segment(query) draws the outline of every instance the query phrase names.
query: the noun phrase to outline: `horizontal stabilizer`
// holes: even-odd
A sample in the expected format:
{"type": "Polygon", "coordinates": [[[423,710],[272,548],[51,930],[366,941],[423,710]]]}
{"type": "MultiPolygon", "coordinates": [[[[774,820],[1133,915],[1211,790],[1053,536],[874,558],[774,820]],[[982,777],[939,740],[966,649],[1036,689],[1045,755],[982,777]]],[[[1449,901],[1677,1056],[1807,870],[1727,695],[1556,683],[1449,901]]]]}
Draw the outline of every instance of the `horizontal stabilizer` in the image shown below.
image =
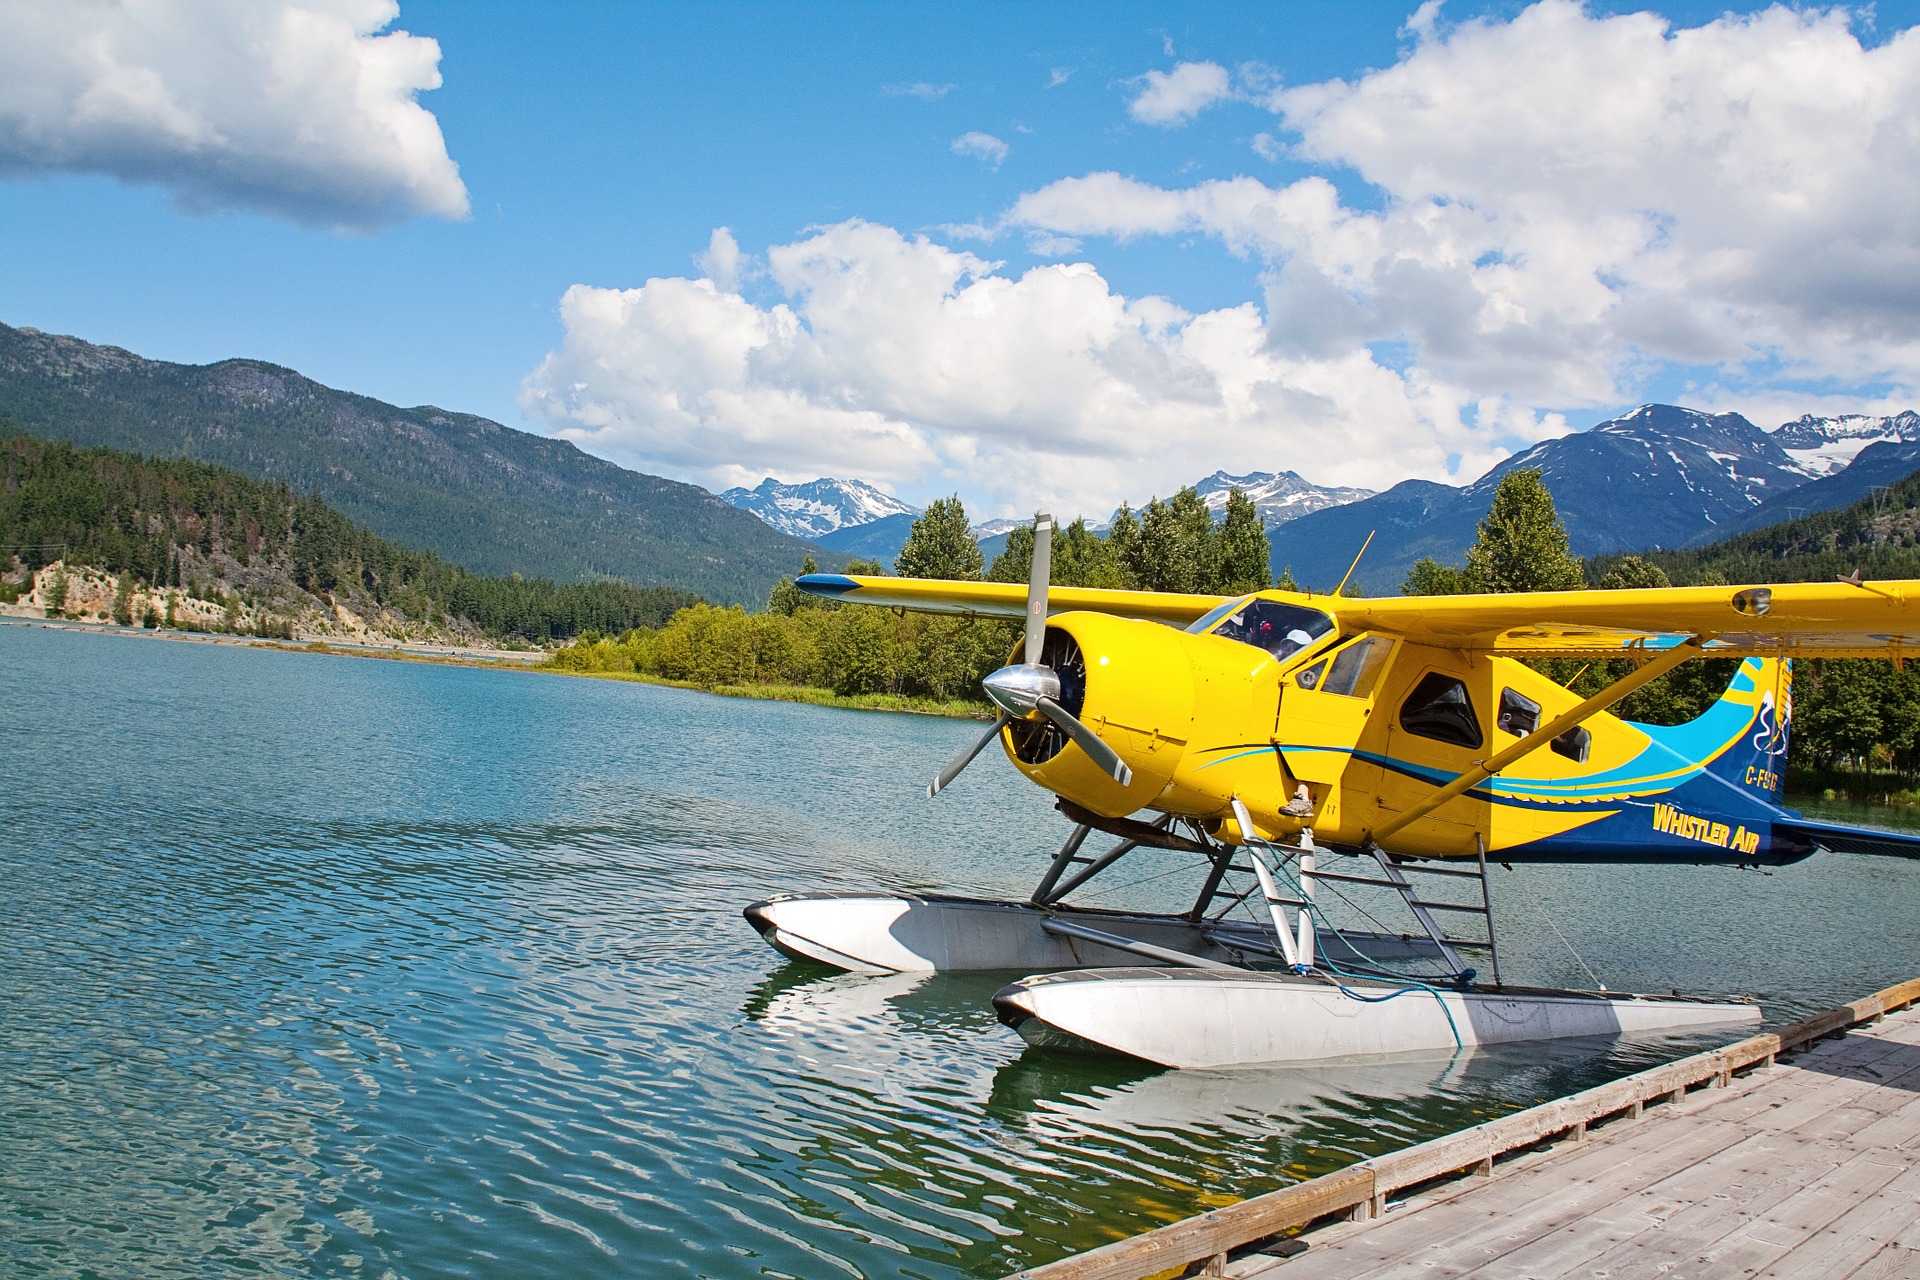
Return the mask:
{"type": "Polygon", "coordinates": [[[1776,843],[1783,837],[1806,841],[1820,851],[1920,858],[1920,833],[1904,833],[1801,820],[1789,821],[1774,821],[1773,826],[1776,843]]]}

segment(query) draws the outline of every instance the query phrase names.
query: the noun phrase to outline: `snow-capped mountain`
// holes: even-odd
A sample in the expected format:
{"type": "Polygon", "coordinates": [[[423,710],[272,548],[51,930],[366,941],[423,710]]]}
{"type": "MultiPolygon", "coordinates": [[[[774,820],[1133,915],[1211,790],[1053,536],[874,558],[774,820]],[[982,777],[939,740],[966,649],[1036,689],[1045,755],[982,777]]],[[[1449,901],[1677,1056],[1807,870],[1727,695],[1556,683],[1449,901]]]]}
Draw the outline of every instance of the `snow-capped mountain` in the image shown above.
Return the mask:
{"type": "Polygon", "coordinates": [[[1883,441],[1920,442],[1920,413],[1909,410],[1892,416],[1846,415],[1820,418],[1810,414],[1782,425],[1772,433],[1773,440],[1816,476],[1830,475],[1845,468],[1867,446],[1883,441]]]}
{"type": "Polygon", "coordinates": [[[1000,536],[1008,533],[1013,529],[1024,524],[1031,525],[1031,519],[1025,520],[999,518],[988,520],[974,525],[968,530],[976,542],[1000,536]]]}
{"type": "Polygon", "coordinates": [[[1307,481],[1295,472],[1266,473],[1256,472],[1233,477],[1222,469],[1195,484],[1196,491],[1216,517],[1223,514],[1231,488],[1240,488],[1254,504],[1265,526],[1270,529],[1316,511],[1373,497],[1375,491],[1359,488],[1317,486],[1307,481]]]}
{"type": "Polygon", "coordinates": [[[1459,487],[1412,479],[1374,497],[1307,515],[1271,532],[1275,566],[1291,566],[1298,581],[1324,590],[1338,580],[1370,532],[1377,533],[1356,577],[1370,591],[1392,590],[1422,555],[1459,564],[1502,476],[1517,468],[1538,468],[1566,526],[1574,552],[1581,555],[1687,545],[1722,537],[1768,499],[1796,490],[1821,472],[1784,449],[1778,439],[1737,414],[1711,414],[1672,406],[1647,405],[1587,430],[1544,442],[1508,458],[1473,483],[1459,487]]]}
{"type": "Polygon", "coordinates": [[[725,503],[748,511],[781,532],[801,538],[814,538],[844,528],[867,524],[891,516],[916,513],[920,510],[860,481],[823,478],[801,484],[784,484],[769,477],[753,489],[733,488],[718,495],[725,503]]]}

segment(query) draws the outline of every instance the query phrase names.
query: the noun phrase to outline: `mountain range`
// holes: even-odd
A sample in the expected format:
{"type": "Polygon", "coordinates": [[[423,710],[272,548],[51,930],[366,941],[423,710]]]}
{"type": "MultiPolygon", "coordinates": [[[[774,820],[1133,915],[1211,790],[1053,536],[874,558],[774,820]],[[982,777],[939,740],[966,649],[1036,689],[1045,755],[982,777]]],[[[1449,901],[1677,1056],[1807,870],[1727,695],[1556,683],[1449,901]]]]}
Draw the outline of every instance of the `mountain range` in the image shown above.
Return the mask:
{"type": "MultiPolygon", "coordinates": [[[[1331,588],[1370,536],[1374,537],[1354,577],[1363,590],[1394,590],[1415,561],[1425,556],[1459,564],[1502,476],[1519,467],[1539,468],[1579,555],[1694,546],[1805,514],[1843,507],[1920,469],[1920,415],[1802,417],[1768,433],[1737,413],[1711,414],[1675,406],[1650,404],[1614,419],[1517,453],[1465,486],[1408,480],[1382,493],[1314,485],[1294,472],[1214,473],[1193,486],[1217,514],[1234,486],[1251,496],[1269,532],[1274,569],[1289,568],[1304,586],[1331,588]]],[[[833,552],[890,562],[906,538],[913,515],[897,513],[866,524],[846,523],[816,541],[833,552]]],[[[1011,521],[995,520],[973,529],[989,559],[1003,547],[1011,521]]]]}
{"type": "Polygon", "coordinates": [[[794,571],[813,548],[694,485],[638,473],[584,453],[568,442],[512,429],[486,418],[429,407],[402,408],[321,385],[287,368],[244,358],[197,366],[148,360],[116,347],[0,325],[0,423],[38,436],[156,456],[193,458],[322,496],[349,519],[392,541],[433,552],[478,574],[544,577],[563,582],[610,578],[692,590],[715,600],[759,607],[780,575],[794,571]]]}
{"type": "Polygon", "coordinates": [[[1371,532],[1375,537],[1354,577],[1364,591],[1395,590],[1413,563],[1425,555],[1453,565],[1461,562],[1501,478],[1516,468],[1538,467],[1568,531],[1573,551],[1582,555],[1699,545],[1797,513],[1845,505],[1859,496],[1865,476],[1900,463],[1882,447],[1858,478],[1847,463],[1876,441],[1900,450],[1899,433],[1910,415],[1829,425],[1836,420],[1803,419],[1786,439],[1763,431],[1739,414],[1713,414],[1667,405],[1647,405],[1583,431],[1544,442],[1511,456],[1465,487],[1410,480],[1362,501],[1313,513],[1270,532],[1275,568],[1289,566],[1302,585],[1327,590],[1338,581],[1371,532]]]}

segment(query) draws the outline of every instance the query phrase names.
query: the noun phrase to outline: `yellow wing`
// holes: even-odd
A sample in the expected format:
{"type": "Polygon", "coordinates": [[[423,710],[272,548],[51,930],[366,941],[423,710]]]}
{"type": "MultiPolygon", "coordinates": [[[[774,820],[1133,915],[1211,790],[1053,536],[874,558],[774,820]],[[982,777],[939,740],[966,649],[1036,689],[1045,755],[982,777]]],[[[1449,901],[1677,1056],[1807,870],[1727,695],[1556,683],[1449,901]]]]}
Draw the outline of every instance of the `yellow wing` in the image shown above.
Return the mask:
{"type": "MultiPolygon", "coordinates": [[[[1363,599],[1271,591],[1259,595],[1335,614],[1343,634],[1380,630],[1426,644],[1472,652],[1597,657],[1664,648],[1692,635],[1706,639],[1709,654],[1896,658],[1920,655],[1920,580],[1898,580],[1511,594],[1363,599]]],[[[917,611],[1014,618],[1025,616],[1025,585],[819,574],[802,578],[798,584],[813,595],[917,611]]],[[[1055,586],[1049,589],[1049,614],[1087,610],[1184,626],[1234,597],[1055,586]]]]}
{"type": "Polygon", "coordinates": [[[1842,582],[1325,601],[1336,612],[1344,631],[1379,629],[1414,638],[1423,643],[1475,652],[1609,656],[1630,648],[1662,648],[1690,635],[1706,638],[1708,654],[1900,658],[1920,651],[1920,580],[1878,582],[1842,582]]]}
{"type": "MultiPolygon", "coordinates": [[[[815,574],[801,577],[796,585],[811,594],[845,601],[924,612],[1012,618],[1026,617],[1026,584],[815,574]]],[[[1232,597],[1204,595],[1054,586],[1048,589],[1049,615],[1082,610],[1184,626],[1232,597]]]]}

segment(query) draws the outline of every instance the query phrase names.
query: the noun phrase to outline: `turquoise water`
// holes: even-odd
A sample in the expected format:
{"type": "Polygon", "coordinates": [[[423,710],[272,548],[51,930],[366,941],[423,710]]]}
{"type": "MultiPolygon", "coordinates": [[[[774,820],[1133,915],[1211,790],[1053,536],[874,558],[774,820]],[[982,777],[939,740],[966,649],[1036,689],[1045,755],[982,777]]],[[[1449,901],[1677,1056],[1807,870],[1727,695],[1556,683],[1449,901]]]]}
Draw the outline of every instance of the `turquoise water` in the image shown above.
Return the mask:
{"type": "MultiPolygon", "coordinates": [[[[920,789],[976,725],[726,699],[637,685],[8,626],[0,636],[0,1271],[10,1275],[991,1277],[1643,1066],[1684,1046],[1566,1046],[1446,1062],[1230,1074],[1168,1073],[1028,1051],[987,1009],[999,976],[836,977],[779,959],[739,919],[742,904],[776,890],[945,887],[1024,896],[1065,828],[1046,800],[989,754],[934,803],[920,789]]],[[[1920,862],[1830,857],[1763,876],[1720,870],[1530,868],[1497,876],[1510,980],[1585,982],[1570,946],[1612,986],[1753,992],[1779,1018],[1920,974],[1920,862]]]]}

